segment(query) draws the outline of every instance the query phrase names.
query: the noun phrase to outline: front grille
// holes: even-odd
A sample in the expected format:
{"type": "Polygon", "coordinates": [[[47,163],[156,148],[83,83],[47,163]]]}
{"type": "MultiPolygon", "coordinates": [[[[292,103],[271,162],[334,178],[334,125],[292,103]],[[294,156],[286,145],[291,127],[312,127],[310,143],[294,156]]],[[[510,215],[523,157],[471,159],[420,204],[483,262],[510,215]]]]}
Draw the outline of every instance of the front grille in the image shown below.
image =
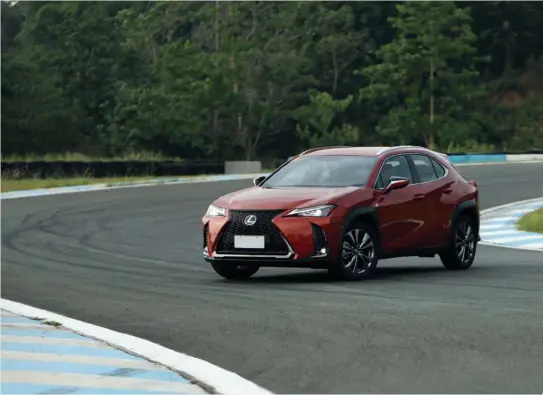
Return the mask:
{"type": "Polygon", "coordinates": [[[289,249],[282,236],[276,226],[272,223],[272,219],[283,211],[230,211],[230,222],[226,225],[221,234],[216,250],[218,253],[233,254],[245,254],[249,255],[254,254],[260,255],[287,254],[289,249]],[[265,250],[243,249],[235,248],[234,243],[234,235],[242,235],[265,236],[265,250]],[[244,225],[244,221],[245,217],[252,214],[257,217],[256,223],[251,226],[244,225]]]}

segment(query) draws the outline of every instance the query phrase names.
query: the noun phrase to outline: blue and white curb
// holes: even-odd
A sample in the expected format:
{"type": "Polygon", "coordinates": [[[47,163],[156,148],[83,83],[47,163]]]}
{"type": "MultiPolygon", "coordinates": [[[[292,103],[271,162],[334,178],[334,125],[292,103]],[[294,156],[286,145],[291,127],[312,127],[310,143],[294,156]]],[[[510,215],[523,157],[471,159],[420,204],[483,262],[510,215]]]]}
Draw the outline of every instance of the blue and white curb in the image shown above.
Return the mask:
{"type": "Polygon", "coordinates": [[[515,162],[515,163],[522,162],[534,162],[543,160],[543,154],[507,154],[469,154],[459,155],[453,154],[447,155],[449,161],[455,164],[476,164],[506,163],[515,162]]]}
{"type": "Polygon", "coordinates": [[[0,315],[1,335],[1,379],[0,388],[2,394],[74,393],[83,394],[207,394],[204,390],[179,374],[164,367],[114,348],[104,343],[75,333],[64,328],[59,328],[35,319],[31,319],[2,310],[0,315]]]}
{"type": "Polygon", "coordinates": [[[272,393],[237,375],[204,361],[166,348],[146,340],[79,321],[54,313],[0,298],[1,322],[1,394],[67,393],[82,394],[184,394],[188,395],[213,393],[227,395],[271,395],[272,393]],[[61,328],[43,323],[46,321],[58,323],[61,328]]]}
{"type": "Polygon", "coordinates": [[[543,207],[543,198],[537,198],[497,207],[487,210],[481,211],[481,224],[480,229],[481,243],[483,244],[500,246],[519,249],[537,250],[543,251],[543,234],[538,233],[521,231],[516,228],[516,224],[522,216],[543,207]]]}

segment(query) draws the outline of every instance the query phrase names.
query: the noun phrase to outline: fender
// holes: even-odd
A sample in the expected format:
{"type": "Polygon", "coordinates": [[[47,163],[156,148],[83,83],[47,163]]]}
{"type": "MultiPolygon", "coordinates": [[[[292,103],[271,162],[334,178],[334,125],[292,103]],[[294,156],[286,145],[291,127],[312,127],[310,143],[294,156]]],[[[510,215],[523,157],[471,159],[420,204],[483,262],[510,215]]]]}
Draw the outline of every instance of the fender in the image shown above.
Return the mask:
{"type": "Polygon", "coordinates": [[[470,210],[474,210],[477,214],[475,220],[476,222],[478,241],[480,241],[479,229],[480,227],[480,220],[479,211],[475,200],[468,200],[460,203],[456,206],[453,212],[451,220],[451,224],[449,230],[453,228],[456,220],[463,211],[470,210]]]}
{"type": "MultiPolygon", "coordinates": [[[[381,238],[380,229],[380,223],[378,213],[376,208],[372,206],[363,206],[351,209],[345,217],[342,224],[341,229],[341,241],[344,234],[345,229],[354,221],[361,216],[370,217],[372,221],[375,225],[375,230],[378,240],[378,251],[380,251],[380,236],[381,238]]],[[[339,251],[341,251],[341,243],[340,245],[339,251]]]]}

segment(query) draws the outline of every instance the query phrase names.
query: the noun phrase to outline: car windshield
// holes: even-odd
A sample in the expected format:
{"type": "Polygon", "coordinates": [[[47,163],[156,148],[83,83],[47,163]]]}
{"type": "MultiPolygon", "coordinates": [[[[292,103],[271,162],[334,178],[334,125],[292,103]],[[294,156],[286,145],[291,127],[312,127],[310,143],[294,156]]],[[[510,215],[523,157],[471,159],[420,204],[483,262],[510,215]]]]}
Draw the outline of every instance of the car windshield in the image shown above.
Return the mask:
{"type": "Polygon", "coordinates": [[[342,187],[353,186],[364,187],[366,184],[376,161],[376,157],[362,156],[335,156],[316,155],[314,156],[303,156],[290,162],[280,169],[274,174],[261,186],[265,188],[290,187],[342,187]]]}

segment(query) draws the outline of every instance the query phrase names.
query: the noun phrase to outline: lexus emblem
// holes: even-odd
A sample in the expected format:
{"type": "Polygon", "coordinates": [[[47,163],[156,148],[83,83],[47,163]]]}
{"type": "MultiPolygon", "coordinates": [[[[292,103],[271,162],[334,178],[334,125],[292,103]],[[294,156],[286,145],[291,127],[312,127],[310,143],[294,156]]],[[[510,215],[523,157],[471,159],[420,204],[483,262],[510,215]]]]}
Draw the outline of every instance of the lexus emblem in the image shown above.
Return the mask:
{"type": "Polygon", "coordinates": [[[255,215],[249,215],[245,217],[244,222],[245,225],[250,226],[254,225],[256,223],[257,219],[255,215]]]}

